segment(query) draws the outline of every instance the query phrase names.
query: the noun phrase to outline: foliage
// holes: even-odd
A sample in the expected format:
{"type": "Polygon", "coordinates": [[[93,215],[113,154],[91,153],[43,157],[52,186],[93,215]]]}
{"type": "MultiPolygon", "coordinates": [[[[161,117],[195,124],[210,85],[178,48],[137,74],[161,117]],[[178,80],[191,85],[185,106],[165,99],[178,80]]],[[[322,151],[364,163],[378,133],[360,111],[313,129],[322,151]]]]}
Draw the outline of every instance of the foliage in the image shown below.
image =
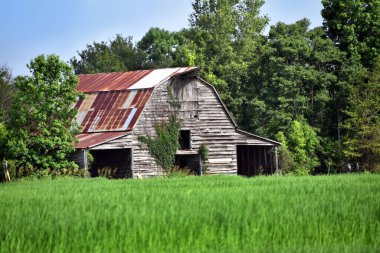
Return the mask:
{"type": "Polygon", "coordinates": [[[99,43],[95,42],[91,45],[87,45],[85,50],[78,52],[79,59],[73,57],[70,62],[74,69],[76,74],[86,74],[99,73],[123,71],[142,69],[142,63],[145,57],[145,53],[133,46],[132,37],[125,38],[120,35],[116,35],[115,39],[109,41],[109,43],[103,41],[99,43]]]}
{"type": "Polygon", "coordinates": [[[18,91],[10,112],[10,120],[7,124],[9,140],[7,146],[8,151],[7,158],[15,160],[17,167],[26,169],[37,168],[42,170],[47,169],[56,169],[73,168],[77,166],[74,163],[67,160],[69,154],[74,151],[75,134],[79,132],[73,121],[77,111],[72,106],[80,94],[75,90],[78,80],[69,66],[54,55],[40,55],[31,61],[28,66],[33,76],[20,77],[16,80],[15,85],[18,91]]]}
{"type": "Polygon", "coordinates": [[[208,159],[208,155],[209,151],[207,146],[203,143],[202,143],[199,148],[199,153],[202,161],[206,161],[208,159]]]}
{"type": "Polygon", "coordinates": [[[329,107],[332,102],[330,89],[337,80],[333,67],[335,63],[341,61],[342,54],[334,46],[332,41],[324,37],[324,31],[320,28],[309,30],[310,23],[306,18],[293,24],[287,25],[283,23],[279,23],[271,27],[267,41],[260,56],[261,61],[258,67],[260,70],[255,78],[258,82],[249,89],[245,108],[243,110],[245,116],[241,123],[263,135],[272,137],[279,131],[283,131],[290,125],[292,121],[300,117],[305,118],[309,124],[325,131],[326,120],[330,115],[329,107]]]}
{"type": "Polygon", "coordinates": [[[179,45],[179,42],[176,33],[167,31],[163,29],[157,28],[150,28],[148,32],[144,36],[137,44],[137,48],[144,51],[148,55],[143,65],[148,68],[154,68],[177,67],[175,63],[176,57],[176,50],[179,45]]]}
{"type": "Polygon", "coordinates": [[[380,175],[350,175],[301,177],[257,177],[249,179],[235,176],[189,177],[168,179],[160,178],[145,180],[107,180],[103,178],[89,179],[67,178],[63,179],[13,183],[0,185],[0,215],[1,219],[0,234],[4,243],[0,243],[0,252],[185,252],[364,252],[376,252],[380,247],[378,238],[380,223],[378,218],[380,201],[380,175]]]}
{"type": "Polygon", "coordinates": [[[207,146],[203,143],[202,143],[199,148],[199,153],[201,161],[201,167],[203,176],[204,175],[208,173],[208,167],[209,165],[208,160],[209,150],[207,146]]]}
{"type": "Polygon", "coordinates": [[[7,130],[3,124],[1,122],[0,125],[0,163],[2,163],[4,156],[5,158],[6,150],[6,146],[8,138],[7,135],[8,135],[7,130]]]}
{"type": "Polygon", "coordinates": [[[93,155],[92,154],[90,150],[85,151],[87,152],[87,158],[88,168],[90,169],[95,160],[93,155]]]}
{"type": "MultiPolygon", "coordinates": [[[[316,155],[316,150],[319,146],[319,140],[314,130],[306,123],[298,121],[293,121],[286,135],[282,132],[278,133],[277,137],[282,143],[281,152],[290,157],[286,159],[288,159],[291,166],[290,171],[284,171],[293,173],[297,175],[306,175],[311,173],[315,167],[319,165],[318,159],[316,155]],[[287,153],[288,150],[291,153],[287,153]]],[[[284,169],[289,170],[288,164],[284,169]]]]}
{"type": "Polygon", "coordinates": [[[281,145],[278,149],[278,161],[279,171],[276,171],[282,174],[289,174],[291,173],[293,169],[293,165],[294,161],[293,160],[292,155],[288,148],[288,144],[285,136],[283,132],[279,131],[275,138],[281,143],[281,145]]]}
{"type": "Polygon", "coordinates": [[[262,39],[261,35],[268,21],[267,17],[259,16],[260,8],[265,2],[261,0],[228,0],[224,1],[204,0],[195,0],[193,3],[193,12],[190,16],[190,23],[191,27],[187,32],[186,36],[195,46],[195,64],[201,68],[201,76],[214,85],[223,100],[232,111],[235,116],[239,117],[240,106],[246,95],[242,91],[243,87],[252,85],[247,75],[250,71],[250,66],[257,61],[256,55],[262,39]]]}
{"type": "Polygon", "coordinates": [[[166,174],[166,177],[171,178],[178,178],[190,176],[195,174],[190,170],[190,169],[186,167],[187,168],[181,168],[177,166],[171,166],[173,167],[169,168],[166,174]]]}
{"type": "Polygon", "coordinates": [[[13,84],[14,80],[12,77],[10,70],[5,66],[0,66],[0,123],[3,123],[8,120],[8,112],[14,96],[15,92],[15,88],[13,84]]]}
{"type": "Polygon", "coordinates": [[[110,179],[114,178],[116,174],[117,169],[116,168],[108,167],[103,167],[105,168],[101,168],[97,169],[97,175],[101,177],[104,177],[110,179]]]}
{"type": "Polygon", "coordinates": [[[328,35],[336,44],[340,49],[348,53],[349,57],[353,56],[355,57],[359,56],[361,58],[361,62],[366,68],[370,68],[374,67],[376,60],[380,55],[380,0],[321,0],[324,7],[321,13],[324,19],[323,25],[328,35]]]}
{"type": "Polygon", "coordinates": [[[147,136],[139,136],[138,139],[141,142],[146,144],[150,153],[155,159],[158,165],[162,167],[165,171],[169,171],[173,166],[175,161],[175,156],[176,152],[179,147],[180,125],[175,115],[170,115],[168,122],[162,122],[155,127],[156,133],[156,137],[154,138],[147,136]]]}
{"type": "Polygon", "coordinates": [[[375,170],[380,168],[380,84],[380,56],[368,81],[363,81],[351,87],[352,89],[348,98],[349,105],[348,109],[344,111],[347,115],[347,119],[343,122],[343,126],[347,133],[344,140],[344,153],[350,162],[358,162],[363,165],[363,169],[368,170],[375,170]]]}

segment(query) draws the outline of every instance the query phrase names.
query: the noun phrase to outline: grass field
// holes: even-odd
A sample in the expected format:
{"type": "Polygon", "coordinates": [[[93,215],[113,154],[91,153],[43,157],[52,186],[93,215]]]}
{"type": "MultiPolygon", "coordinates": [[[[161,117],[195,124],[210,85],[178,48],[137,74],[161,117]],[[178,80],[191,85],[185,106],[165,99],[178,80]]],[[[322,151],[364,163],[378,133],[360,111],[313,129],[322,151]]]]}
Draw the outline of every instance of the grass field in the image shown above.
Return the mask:
{"type": "Polygon", "coordinates": [[[161,178],[142,180],[64,179],[0,184],[0,252],[380,252],[380,175],[339,175],[337,176],[299,177],[260,177],[248,179],[235,176],[217,176],[168,179],[161,178]]]}

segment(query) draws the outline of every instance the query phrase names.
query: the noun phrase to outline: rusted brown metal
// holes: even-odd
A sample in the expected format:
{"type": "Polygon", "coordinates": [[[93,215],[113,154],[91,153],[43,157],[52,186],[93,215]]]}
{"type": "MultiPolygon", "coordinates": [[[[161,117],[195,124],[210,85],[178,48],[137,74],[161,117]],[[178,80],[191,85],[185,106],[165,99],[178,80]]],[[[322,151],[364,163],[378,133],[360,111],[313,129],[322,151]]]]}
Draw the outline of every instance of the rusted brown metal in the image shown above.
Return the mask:
{"type": "Polygon", "coordinates": [[[82,128],[82,133],[112,131],[127,131],[132,130],[133,126],[152,93],[153,89],[145,89],[134,91],[130,90],[122,91],[98,92],[95,97],[91,96],[85,98],[83,102],[80,100],[76,103],[80,104],[78,110],[77,122],[82,128]],[[92,101],[92,104],[88,103],[87,99],[92,101]],[[133,100],[131,102],[127,100],[133,100]]]}
{"type": "Polygon", "coordinates": [[[110,73],[92,74],[78,75],[80,82],[77,88],[79,92],[91,92],[108,91],[125,90],[144,77],[149,74],[153,70],[143,70],[139,71],[134,71],[119,73],[120,72],[110,73]]]}
{"type": "Polygon", "coordinates": [[[128,132],[105,132],[101,133],[86,133],[77,135],[76,138],[78,139],[78,143],[74,146],[79,149],[83,149],[95,146],[111,140],[113,140],[123,136],[128,135],[128,132]]]}

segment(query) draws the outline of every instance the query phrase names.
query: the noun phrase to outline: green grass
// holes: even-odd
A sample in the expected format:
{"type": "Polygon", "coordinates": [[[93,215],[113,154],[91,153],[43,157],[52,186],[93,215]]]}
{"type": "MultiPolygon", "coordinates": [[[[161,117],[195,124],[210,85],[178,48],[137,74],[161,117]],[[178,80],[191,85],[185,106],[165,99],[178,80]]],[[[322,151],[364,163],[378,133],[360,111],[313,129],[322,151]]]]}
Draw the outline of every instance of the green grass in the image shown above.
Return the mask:
{"type": "Polygon", "coordinates": [[[380,252],[380,175],[339,175],[337,176],[299,177],[261,177],[248,179],[235,176],[190,177],[174,179],[122,180],[90,179],[64,179],[13,183],[0,185],[0,252],[380,252]]]}

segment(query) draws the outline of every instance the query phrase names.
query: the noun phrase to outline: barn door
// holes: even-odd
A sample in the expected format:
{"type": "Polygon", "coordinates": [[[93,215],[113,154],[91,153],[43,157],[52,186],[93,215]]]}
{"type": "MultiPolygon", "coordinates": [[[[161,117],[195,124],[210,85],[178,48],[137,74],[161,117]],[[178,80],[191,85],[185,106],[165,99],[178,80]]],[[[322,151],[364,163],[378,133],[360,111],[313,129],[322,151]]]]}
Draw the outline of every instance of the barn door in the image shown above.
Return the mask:
{"type": "Polygon", "coordinates": [[[129,149],[121,149],[99,150],[91,150],[91,154],[94,156],[94,161],[90,168],[90,173],[91,177],[104,176],[110,178],[128,178],[132,177],[132,149],[128,148],[129,149]]]}
{"type": "Polygon", "coordinates": [[[273,167],[271,151],[271,147],[266,146],[248,145],[237,145],[237,155],[238,175],[251,176],[255,176],[261,174],[271,174],[273,170],[272,169],[273,167]]]}

